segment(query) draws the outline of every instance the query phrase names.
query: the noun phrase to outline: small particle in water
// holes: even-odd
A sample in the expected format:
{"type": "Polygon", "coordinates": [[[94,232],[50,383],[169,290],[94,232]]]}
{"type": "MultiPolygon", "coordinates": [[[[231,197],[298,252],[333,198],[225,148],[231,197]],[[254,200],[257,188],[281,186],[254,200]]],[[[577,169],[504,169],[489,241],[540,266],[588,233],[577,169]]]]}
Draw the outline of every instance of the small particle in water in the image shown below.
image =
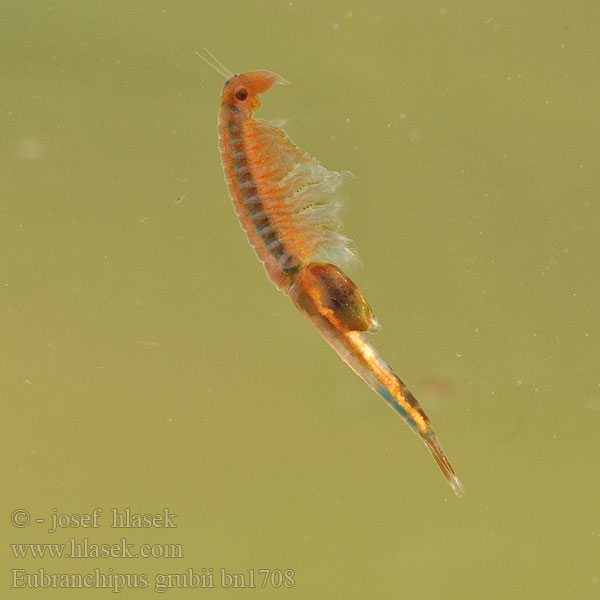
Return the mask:
{"type": "Polygon", "coordinates": [[[42,158],[46,153],[46,144],[41,139],[32,137],[23,137],[16,142],[15,154],[19,158],[27,160],[34,160],[42,158]]]}
{"type": "Polygon", "coordinates": [[[178,204],[182,202],[186,196],[187,194],[187,192],[185,192],[185,193],[178,197],[176,197],[178,198],[174,201],[178,204]]]}
{"type": "Polygon", "coordinates": [[[408,136],[409,140],[414,143],[417,143],[421,141],[423,135],[421,130],[417,128],[416,128],[409,130],[408,136]]]}

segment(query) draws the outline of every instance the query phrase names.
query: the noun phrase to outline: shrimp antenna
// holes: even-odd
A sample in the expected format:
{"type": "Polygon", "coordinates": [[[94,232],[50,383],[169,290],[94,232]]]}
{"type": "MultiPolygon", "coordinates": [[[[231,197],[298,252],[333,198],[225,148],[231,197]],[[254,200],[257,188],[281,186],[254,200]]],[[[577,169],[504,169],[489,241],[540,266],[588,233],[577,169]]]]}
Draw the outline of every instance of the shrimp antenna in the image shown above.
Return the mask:
{"type": "Polygon", "coordinates": [[[207,53],[211,60],[210,60],[198,52],[196,50],[195,52],[198,56],[223,77],[226,79],[230,79],[234,76],[233,72],[229,69],[218,59],[206,48],[203,49],[207,53]]]}

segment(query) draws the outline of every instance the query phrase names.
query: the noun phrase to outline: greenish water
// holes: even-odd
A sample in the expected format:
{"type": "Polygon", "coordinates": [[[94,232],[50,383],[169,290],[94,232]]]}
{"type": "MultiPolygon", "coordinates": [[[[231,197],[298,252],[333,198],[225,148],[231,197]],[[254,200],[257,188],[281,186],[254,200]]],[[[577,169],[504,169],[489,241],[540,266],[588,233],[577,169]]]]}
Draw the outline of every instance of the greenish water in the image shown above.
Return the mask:
{"type": "Polygon", "coordinates": [[[156,574],[213,571],[215,588],[169,590],[166,597],[429,598],[596,598],[600,591],[598,308],[600,97],[600,10],[597,1],[509,3],[282,2],[3,2],[0,24],[0,143],[2,148],[0,301],[3,488],[2,529],[3,595],[28,598],[108,597],[110,590],[10,589],[14,572],[146,574],[149,587],[120,592],[131,597],[153,596],[156,574]],[[334,354],[285,297],[269,284],[234,215],[223,180],[215,136],[221,79],[193,54],[205,45],[234,71],[272,69],[293,83],[266,93],[258,116],[285,119],[289,137],[332,169],[352,171],[343,226],[358,248],[362,263],[350,270],[384,327],[373,342],[422,401],[468,494],[456,500],[420,441],[334,354]],[[10,544],[71,542],[181,545],[182,558],[16,558],[10,544]],[[114,529],[110,525],[112,507],[143,513],[175,512],[177,528],[114,529]],[[51,528],[53,514],[90,513],[103,508],[98,528],[51,528]],[[224,588],[220,571],[246,574],[245,589],[224,588]],[[11,525],[10,514],[24,508],[32,520],[25,528],[11,525]],[[294,570],[294,587],[276,587],[278,571],[294,570]],[[276,572],[265,589],[260,568],[276,572]]]}

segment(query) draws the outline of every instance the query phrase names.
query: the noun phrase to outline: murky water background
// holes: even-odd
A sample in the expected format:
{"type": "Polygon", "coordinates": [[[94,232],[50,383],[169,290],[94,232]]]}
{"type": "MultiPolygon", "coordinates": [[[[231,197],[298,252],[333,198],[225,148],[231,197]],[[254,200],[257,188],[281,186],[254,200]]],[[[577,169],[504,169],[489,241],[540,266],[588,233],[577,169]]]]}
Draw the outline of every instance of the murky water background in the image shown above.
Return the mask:
{"type": "Polygon", "coordinates": [[[1,394],[4,409],[2,543],[4,594],[33,598],[108,597],[110,590],[9,589],[25,572],[147,574],[148,588],[120,592],[135,598],[154,594],[156,574],[214,572],[214,588],[169,590],[166,597],[431,598],[594,598],[600,591],[598,308],[600,97],[600,8],[596,1],[533,3],[260,2],[91,3],[61,2],[3,2],[0,23],[1,260],[0,264],[1,394]],[[351,169],[343,231],[354,239],[363,263],[350,271],[384,326],[376,341],[381,352],[421,400],[468,492],[463,501],[454,498],[424,447],[393,412],[348,369],[267,279],[238,225],[224,186],[214,131],[222,80],[193,54],[206,45],[234,71],[269,68],[293,82],[266,93],[259,116],[286,119],[290,137],[331,169],[351,169]],[[15,558],[11,543],[71,543],[181,544],[183,558],[15,558]],[[175,512],[177,528],[111,529],[112,507],[139,513],[175,512]],[[91,513],[103,507],[98,528],[65,528],[49,533],[53,514],[91,513]],[[294,570],[294,588],[263,587],[259,569],[294,570]],[[246,574],[245,590],[225,589],[220,571],[246,574]],[[29,511],[30,525],[16,528],[8,519],[16,508],[29,511]]]}

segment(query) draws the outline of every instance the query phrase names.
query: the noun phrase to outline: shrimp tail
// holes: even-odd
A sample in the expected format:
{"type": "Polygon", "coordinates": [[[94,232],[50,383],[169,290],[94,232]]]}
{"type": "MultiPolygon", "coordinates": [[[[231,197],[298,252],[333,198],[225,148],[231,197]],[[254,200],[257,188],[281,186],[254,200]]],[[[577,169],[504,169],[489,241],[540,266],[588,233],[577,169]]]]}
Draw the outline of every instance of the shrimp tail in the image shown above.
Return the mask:
{"type": "Polygon", "coordinates": [[[350,342],[355,350],[343,360],[402,417],[409,426],[424,442],[448,483],[458,498],[462,497],[465,491],[446,455],[436,435],[426,414],[414,396],[388,365],[383,361],[378,353],[366,339],[364,335],[356,335],[351,336],[350,342]]]}
{"type": "Polygon", "coordinates": [[[293,286],[288,292],[298,309],[306,315],[330,345],[354,372],[358,375],[396,411],[400,414],[411,429],[421,437],[450,486],[458,497],[464,495],[464,488],[455,473],[432,427],[429,419],[414,396],[381,357],[368,340],[365,332],[374,333],[380,328],[372,310],[356,286],[340,269],[331,264],[312,262],[300,270],[293,286]]]}
{"type": "Polygon", "coordinates": [[[399,414],[409,426],[424,442],[451,488],[458,497],[462,497],[465,493],[462,485],[448,459],[436,435],[426,414],[414,396],[386,363],[382,359],[377,351],[368,341],[365,335],[357,332],[352,332],[335,340],[329,341],[332,346],[351,368],[399,414]],[[349,346],[353,348],[351,352],[347,351],[349,346]]]}
{"type": "Polygon", "coordinates": [[[422,439],[426,445],[444,476],[457,497],[461,497],[465,495],[465,490],[461,482],[454,471],[438,439],[433,430],[430,430],[430,434],[422,439]]]}

